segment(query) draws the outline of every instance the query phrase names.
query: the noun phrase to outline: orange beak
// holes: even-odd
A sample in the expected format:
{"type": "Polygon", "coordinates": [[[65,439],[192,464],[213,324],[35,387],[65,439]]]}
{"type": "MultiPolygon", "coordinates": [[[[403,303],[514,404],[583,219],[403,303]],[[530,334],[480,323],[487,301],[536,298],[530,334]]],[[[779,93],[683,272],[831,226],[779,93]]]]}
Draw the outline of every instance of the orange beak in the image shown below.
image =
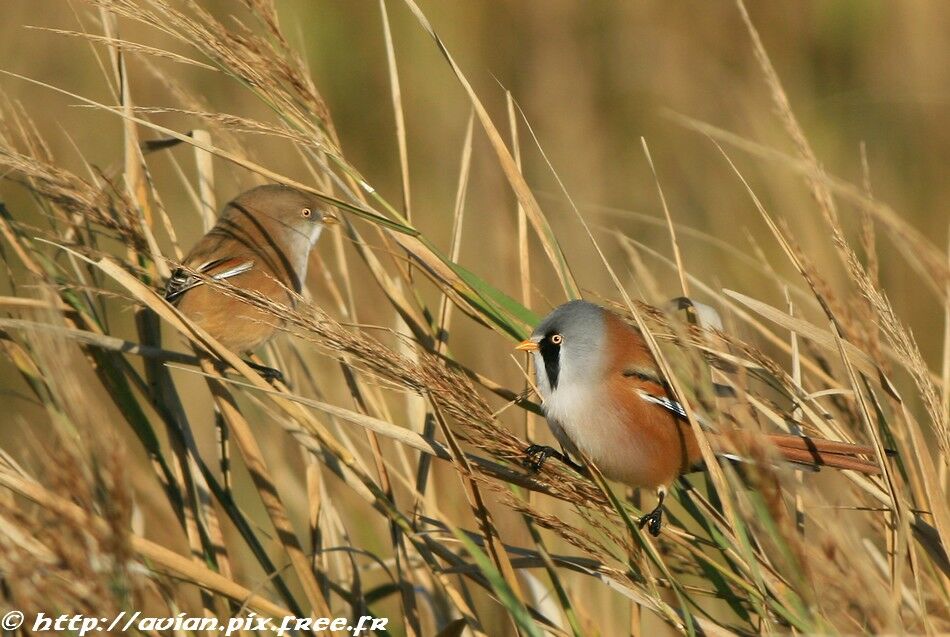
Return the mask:
{"type": "Polygon", "coordinates": [[[528,339],[519,343],[514,349],[521,351],[533,352],[539,350],[539,344],[533,340],[528,339]]]}

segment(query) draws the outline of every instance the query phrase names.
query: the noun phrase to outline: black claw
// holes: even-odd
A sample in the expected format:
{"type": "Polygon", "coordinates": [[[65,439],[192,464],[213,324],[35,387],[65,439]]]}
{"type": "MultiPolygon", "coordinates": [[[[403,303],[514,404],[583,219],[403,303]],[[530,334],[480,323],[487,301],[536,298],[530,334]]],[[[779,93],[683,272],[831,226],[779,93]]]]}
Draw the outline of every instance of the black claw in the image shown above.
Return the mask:
{"type": "Polygon", "coordinates": [[[266,380],[279,382],[286,385],[286,380],[284,376],[281,371],[275,368],[268,368],[263,370],[259,370],[261,374],[266,380]]]}
{"type": "Polygon", "coordinates": [[[659,506],[652,511],[641,518],[638,525],[641,529],[646,525],[650,534],[654,537],[658,537],[662,527],[662,508],[659,506]]]}
{"type": "Polygon", "coordinates": [[[526,449],[524,457],[521,464],[532,472],[536,472],[540,470],[545,462],[550,457],[562,458],[561,453],[551,447],[542,445],[532,444],[526,449]]]}
{"type": "Polygon", "coordinates": [[[283,374],[280,370],[255,363],[251,361],[245,361],[250,367],[259,372],[264,379],[270,381],[276,381],[286,385],[286,380],[283,374]]]}
{"type": "Polygon", "coordinates": [[[654,537],[658,537],[660,533],[662,525],[663,507],[666,494],[666,489],[662,488],[658,490],[659,499],[656,507],[649,513],[643,516],[638,523],[641,530],[646,524],[650,534],[654,537]]]}

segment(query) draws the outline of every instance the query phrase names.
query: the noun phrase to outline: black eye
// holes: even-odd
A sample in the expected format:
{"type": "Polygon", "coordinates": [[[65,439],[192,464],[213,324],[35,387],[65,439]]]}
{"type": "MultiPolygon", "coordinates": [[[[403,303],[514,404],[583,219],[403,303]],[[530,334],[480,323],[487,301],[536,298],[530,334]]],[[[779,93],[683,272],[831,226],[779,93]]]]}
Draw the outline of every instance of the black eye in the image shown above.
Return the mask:
{"type": "Polygon", "coordinates": [[[305,218],[310,218],[312,215],[312,210],[309,208],[303,208],[301,212],[302,217],[305,218]]]}
{"type": "Polygon", "coordinates": [[[558,334],[553,334],[550,338],[550,342],[555,345],[560,345],[563,341],[563,339],[562,335],[558,334]]]}

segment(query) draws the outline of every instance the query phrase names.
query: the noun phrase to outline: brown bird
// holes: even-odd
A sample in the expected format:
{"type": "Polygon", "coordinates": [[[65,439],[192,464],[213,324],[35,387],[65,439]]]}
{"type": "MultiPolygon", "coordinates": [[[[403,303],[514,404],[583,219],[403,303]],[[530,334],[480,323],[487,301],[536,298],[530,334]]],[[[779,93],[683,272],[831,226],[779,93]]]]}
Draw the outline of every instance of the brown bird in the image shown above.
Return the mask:
{"type": "MultiPolygon", "coordinates": [[[[550,447],[531,445],[526,452],[525,466],[537,471],[548,457],[556,457],[578,470],[585,468],[570,459],[570,453],[583,452],[607,477],[633,486],[657,489],[659,505],[640,521],[656,536],[662,524],[662,507],[667,487],[677,476],[702,467],[702,454],[683,407],[671,397],[654,358],[640,332],[612,312],[586,301],[573,301],[556,308],[517,349],[531,352],[543,410],[553,434],[562,445],[563,454],[550,447]]],[[[816,467],[825,466],[874,474],[881,472],[877,464],[856,456],[874,456],[873,447],[793,435],[777,434],[765,436],[784,460],[816,467]]],[[[711,433],[707,436],[717,454],[738,461],[725,437],[711,433]]]]}
{"type": "MultiPolygon", "coordinates": [[[[229,296],[190,272],[197,272],[216,281],[226,281],[235,286],[290,306],[295,305],[295,298],[290,291],[298,293],[302,290],[307,271],[308,257],[324,226],[338,222],[336,218],[320,208],[321,202],[312,195],[287,186],[273,184],[256,187],[241,194],[225,206],[214,227],[199,240],[166,284],[165,298],[222,344],[240,355],[253,350],[270,340],[275,332],[273,318],[249,304],[229,296]]],[[[251,363],[266,376],[279,378],[279,371],[251,363]]]]}

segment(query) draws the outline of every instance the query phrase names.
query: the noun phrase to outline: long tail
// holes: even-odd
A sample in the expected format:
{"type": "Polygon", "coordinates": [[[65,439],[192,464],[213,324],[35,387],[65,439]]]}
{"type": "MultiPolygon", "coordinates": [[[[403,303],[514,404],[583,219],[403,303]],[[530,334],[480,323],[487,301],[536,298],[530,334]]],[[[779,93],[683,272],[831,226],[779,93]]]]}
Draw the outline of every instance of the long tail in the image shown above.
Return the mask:
{"type": "MultiPolygon", "coordinates": [[[[873,447],[804,436],[781,434],[773,434],[764,436],[777,450],[780,457],[788,462],[806,466],[816,470],[825,467],[855,471],[872,475],[880,474],[881,470],[878,464],[860,456],[875,457],[875,451],[873,447]]],[[[711,441],[720,456],[739,462],[748,462],[749,458],[745,452],[760,437],[744,432],[731,432],[728,440],[723,436],[713,436],[711,441]]],[[[889,456],[894,452],[886,450],[889,456]]]]}
{"type": "Polygon", "coordinates": [[[777,434],[767,436],[768,440],[776,446],[781,457],[790,462],[817,467],[824,466],[847,470],[852,470],[871,475],[882,473],[880,467],[875,463],[857,456],[867,456],[874,457],[874,447],[808,437],[777,434]]]}

